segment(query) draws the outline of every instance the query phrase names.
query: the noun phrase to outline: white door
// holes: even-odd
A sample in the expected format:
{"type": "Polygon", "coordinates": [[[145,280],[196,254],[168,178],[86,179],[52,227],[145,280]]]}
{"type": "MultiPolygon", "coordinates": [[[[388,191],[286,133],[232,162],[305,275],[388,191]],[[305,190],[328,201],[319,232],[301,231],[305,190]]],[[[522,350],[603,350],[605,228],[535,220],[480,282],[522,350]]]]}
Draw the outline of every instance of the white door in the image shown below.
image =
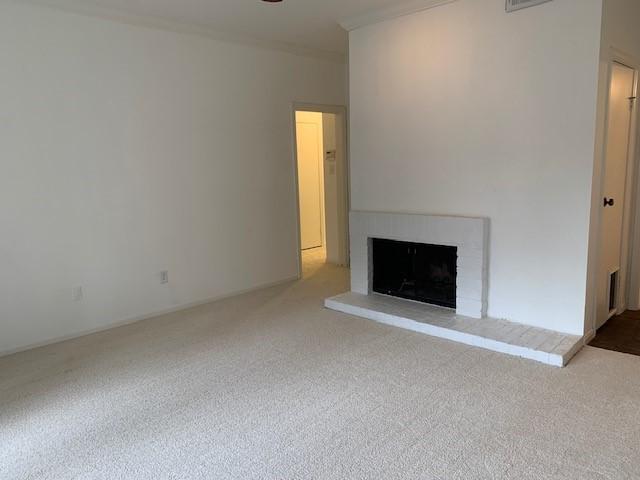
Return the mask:
{"type": "Polygon", "coordinates": [[[319,121],[310,118],[311,121],[305,121],[306,117],[312,117],[309,113],[297,114],[298,121],[296,122],[297,134],[297,150],[301,241],[302,250],[323,246],[323,177],[322,144],[321,140],[322,130],[322,114],[317,114],[319,121]]]}
{"type": "Polygon", "coordinates": [[[635,85],[635,70],[614,62],[612,72],[607,130],[606,151],[604,166],[604,197],[601,204],[603,210],[600,234],[600,245],[597,310],[597,328],[601,327],[609,318],[617,313],[621,296],[620,288],[622,243],[624,211],[633,106],[633,100],[635,85]]]}

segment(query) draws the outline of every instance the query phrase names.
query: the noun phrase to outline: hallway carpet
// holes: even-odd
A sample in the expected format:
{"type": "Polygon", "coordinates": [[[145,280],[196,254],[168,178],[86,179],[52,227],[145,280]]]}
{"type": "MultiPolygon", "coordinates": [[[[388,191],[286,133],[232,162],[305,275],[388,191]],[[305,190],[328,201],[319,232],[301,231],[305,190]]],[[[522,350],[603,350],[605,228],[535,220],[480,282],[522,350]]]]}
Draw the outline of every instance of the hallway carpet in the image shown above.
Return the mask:
{"type": "Polygon", "coordinates": [[[640,357],[587,347],[563,370],[382,325],[323,309],[323,298],[348,290],[348,271],[313,261],[306,264],[304,280],[0,359],[0,478],[4,480],[49,479],[466,479],[639,479],[640,472],[640,357]]]}

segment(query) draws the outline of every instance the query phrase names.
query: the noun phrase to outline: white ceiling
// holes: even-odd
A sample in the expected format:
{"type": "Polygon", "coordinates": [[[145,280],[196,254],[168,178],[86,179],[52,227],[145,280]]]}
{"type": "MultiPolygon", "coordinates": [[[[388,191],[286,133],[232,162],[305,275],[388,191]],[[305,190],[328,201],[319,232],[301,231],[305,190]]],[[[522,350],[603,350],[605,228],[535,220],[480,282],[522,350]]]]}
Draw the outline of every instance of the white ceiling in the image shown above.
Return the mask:
{"type": "Polygon", "coordinates": [[[233,34],[327,52],[345,53],[347,48],[347,34],[338,24],[339,20],[366,14],[382,8],[391,8],[407,0],[285,0],[281,3],[266,3],[260,0],[45,0],[40,2],[72,9],[75,7],[86,12],[88,8],[96,8],[104,13],[127,14],[182,23],[233,34]]]}

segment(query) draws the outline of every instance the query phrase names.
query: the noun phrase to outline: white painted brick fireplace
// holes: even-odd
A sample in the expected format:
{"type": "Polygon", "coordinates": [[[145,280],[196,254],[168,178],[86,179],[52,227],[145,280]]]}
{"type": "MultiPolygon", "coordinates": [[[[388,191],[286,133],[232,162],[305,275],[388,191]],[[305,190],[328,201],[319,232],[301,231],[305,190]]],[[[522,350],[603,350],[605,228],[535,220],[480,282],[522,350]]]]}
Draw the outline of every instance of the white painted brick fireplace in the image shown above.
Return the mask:
{"type": "Polygon", "coordinates": [[[488,302],[489,219],[481,218],[355,211],[350,214],[351,254],[351,292],[327,299],[324,304],[330,309],[438,337],[499,352],[522,357],[557,366],[564,366],[583,345],[580,337],[487,317],[488,302]],[[457,247],[456,310],[374,293],[372,289],[373,277],[372,238],[453,247],[457,247]]]}
{"type": "Polygon", "coordinates": [[[367,295],[371,293],[372,276],[371,239],[377,238],[427,244],[457,247],[458,258],[457,263],[456,314],[482,319],[487,313],[487,275],[489,220],[485,218],[478,218],[409,214],[368,212],[355,211],[350,214],[351,242],[351,291],[367,295]]]}

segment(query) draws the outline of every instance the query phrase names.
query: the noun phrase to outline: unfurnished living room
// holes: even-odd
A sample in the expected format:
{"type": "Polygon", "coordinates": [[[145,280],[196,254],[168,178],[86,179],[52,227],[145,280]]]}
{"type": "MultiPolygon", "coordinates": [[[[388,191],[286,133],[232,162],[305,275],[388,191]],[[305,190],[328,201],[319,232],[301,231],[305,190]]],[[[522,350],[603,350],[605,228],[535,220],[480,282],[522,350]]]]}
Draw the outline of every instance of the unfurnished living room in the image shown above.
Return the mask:
{"type": "Polygon", "coordinates": [[[640,66],[640,0],[0,0],[0,473],[0,480],[229,479],[640,480],[640,159],[637,91],[640,66]]]}

